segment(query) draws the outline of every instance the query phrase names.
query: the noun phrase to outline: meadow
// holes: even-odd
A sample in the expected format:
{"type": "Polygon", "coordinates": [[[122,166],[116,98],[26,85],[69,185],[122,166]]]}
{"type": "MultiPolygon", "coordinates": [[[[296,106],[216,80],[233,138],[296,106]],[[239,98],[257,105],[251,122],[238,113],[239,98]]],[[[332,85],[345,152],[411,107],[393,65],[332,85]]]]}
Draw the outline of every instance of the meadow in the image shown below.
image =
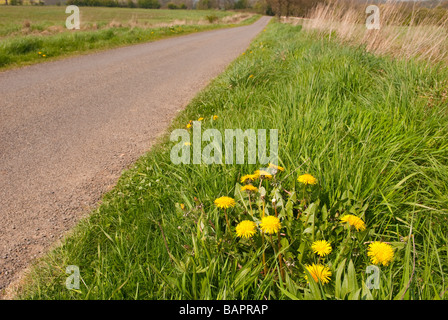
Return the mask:
{"type": "Polygon", "coordinates": [[[9,68],[22,66],[74,55],[81,54],[128,45],[152,41],[172,36],[189,34],[189,33],[252,23],[258,19],[259,15],[237,13],[228,11],[206,10],[176,10],[84,7],[80,7],[80,30],[68,30],[65,25],[67,17],[71,14],[65,14],[65,6],[0,6],[0,70],[9,68]]]}
{"type": "Polygon", "coordinates": [[[85,219],[54,249],[36,263],[24,280],[18,296],[23,299],[446,299],[448,260],[447,234],[448,194],[448,130],[447,90],[448,72],[440,63],[431,64],[414,59],[395,59],[370,53],[361,47],[348,46],[312,31],[305,32],[302,27],[272,21],[247,50],[190,103],[172,123],[171,129],[188,128],[193,120],[201,121],[203,129],[214,128],[223,133],[225,129],[279,129],[279,166],[271,166],[268,172],[257,171],[263,164],[251,165],[173,165],[169,153],[175,142],[169,141],[169,133],[131,168],[123,173],[116,187],[104,197],[100,206],[85,219]],[[81,276],[80,289],[66,289],[67,265],[79,266],[81,276]],[[373,287],[369,285],[373,269],[379,276],[373,287]]]}

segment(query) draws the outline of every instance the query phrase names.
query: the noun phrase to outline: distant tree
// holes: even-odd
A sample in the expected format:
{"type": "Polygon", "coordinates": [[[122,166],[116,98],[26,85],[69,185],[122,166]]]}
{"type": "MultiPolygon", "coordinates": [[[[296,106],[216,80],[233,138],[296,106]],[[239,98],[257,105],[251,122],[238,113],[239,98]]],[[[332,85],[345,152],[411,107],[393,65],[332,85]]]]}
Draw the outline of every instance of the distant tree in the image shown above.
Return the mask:
{"type": "Polygon", "coordinates": [[[196,9],[198,9],[203,10],[212,8],[212,1],[210,0],[199,0],[196,5],[196,9]]]}
{"type": "Polygon", "coordinates": [[[228,10],[234,9],[235,1],[233,0],[221,0],[221,4],[223,9],[228,10]]]}
{"type": "Polygon", "coordinates": [[[268,4],[266,8],[265,14],[269,16],[274,16],[275,14],[275,13],[270,4],[268,4]]]}
{"type": "MultiPolygon", "coordinates": [[[[312,9],[318,4],[327,1],[325,0],[267,0],[267,9],[271,9],[273,14],[279,17],[282,16],[288,16],[292,15],[297,16],[306,16],[310,11],[312,9]]],[[[267,11],[266,14],[270,14],[267,11]]]]}
{"type": "Polygon", "coordinates": [[[234,5],[234,9],[244,9],[248,8],[248,1],[246,0],[237,0],[234,5]]]}
{"type": "Polygon", "coordinates": [[[138,7],[143,8],[152,9],[156,9],[160,8],[161,5],[160,4],[157,0],[138,0],[138,7]]]}

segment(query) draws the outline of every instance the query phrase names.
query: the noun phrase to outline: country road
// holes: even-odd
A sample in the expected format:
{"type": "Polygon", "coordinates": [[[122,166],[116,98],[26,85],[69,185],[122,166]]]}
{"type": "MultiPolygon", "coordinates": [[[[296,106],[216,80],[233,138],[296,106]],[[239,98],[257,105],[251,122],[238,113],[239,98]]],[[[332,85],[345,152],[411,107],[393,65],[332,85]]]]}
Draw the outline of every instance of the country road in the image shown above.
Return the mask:
{"type": "Polygon", "coordinates": [[[251,41],[268,23],[270,17],[263,17],[252,25],[198,33],[45,63],[0,73],[0,289],[7,287],[34,258],[39,257],[99,201],[102,195],[113,187],[122,172],[149,148],[158,136],[164,132],[178,112],[234,59],[246,50],[251,41]]]}

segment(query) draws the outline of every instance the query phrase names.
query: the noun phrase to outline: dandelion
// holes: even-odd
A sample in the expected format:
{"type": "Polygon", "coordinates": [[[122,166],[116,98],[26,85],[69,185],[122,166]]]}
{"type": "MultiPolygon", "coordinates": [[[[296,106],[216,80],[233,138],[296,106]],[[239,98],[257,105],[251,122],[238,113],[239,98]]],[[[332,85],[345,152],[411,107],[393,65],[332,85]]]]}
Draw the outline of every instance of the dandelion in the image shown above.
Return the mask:
{"type": "Polygon", "coordinates": [[[251,55],[253,52],[254,51],[250,51],[251,55]]]}
{"type": "Polygon", "coordinates": [[[250,183],[246,185],[242,187],[241,186],[241,191],[248,191],[249,203],[250,210],[252,215],[253,215],[252,209],[251,198],[251,192],[252,192],[256,193],[258,190],[255,186],[251,185],[250,182],[255,181],[258,177],[255,175],[244,175],[241,179],[241,183],[250,183]]]}
{"type": "Polygon", "coordinates": [[[309,185],[307,184],[314,185],[317,183],[317,179],[311,175],[309,174],[306,174],[299,176],[297,180],[299,181],[298,182],[305,184],[303,185],[309,185]]]}
{"type": "Polygon", "coordinates": [[[370,257],[371,263],[375,264],[381,264],[384,266],[386,266],[393,260],[394,254],[392,247],[388,244],[383,242],[375,241],[369,245],[367,255],[370,257]]]}
{"type": "MultiPolygon", "coordinates": [[[[319,281],[323,284],[325,284],[329,282],[332,273],[328,267],[320,264],[313,264],[311,265],[306,265],[305,267],[311,275],[315,282],[319,282],[319,281]]],[[[305,278],[308,280],[306,275],[305,278]]]]}
{"type": "Polygon", "coordinates": [[[190,120],[186,126],[187,130],[188,129],[192,127],[192,120],[190,120]]]}
{"type": "Polygon", "coordinates": [[[283,167],[270,163],[268,164],[269,168],[274,169],[276,171],[282,171],[282,173],[285,169],[283,167]]]}
{"type": "Polygon", "coordinates": [[[230,207],[234,207],[236,204],[235,200],[233,198],[225,196],[218,198],[214,201],[214,204],[219,208],[226,209],[230,207]]]}
{"type": "Polygon", "coordinates": [[[213,120],[217,120],[218,118],[217,114],[216,116],[215,114],[213,117],[213,120]]]}
{"type": "Polygon", "coordinates": [[[247,174],[249,175],[244,175],[241,179],[241,183],[251,182],[257,180],[258,178],[259,177],[255,174],[247,174]]]}
{"type": "Polygon", "coordinates": [[[313,252],[322,257],[328,255],[332,250],[331,244],[325,240],[320,240],[313,242],[311,247],[313,251],[313,252]]]}
{"type": "Polygon", "coordinates": [[[236,233],[237,237],[244,238],[251,238],[256,232],[256,225],[253,221],[245,220],[241,222],[236,226],[236,233]]]}
{"type": "Polygon", "coordinates": [[[224,213],[228,230],[230,231],[230,225],[227,213],[227,208],[234,207],[236,204],[235,200],[233,198],[225,196],[218,198],[214,201],[214,204],[219,208],[224,209],[224,213]]]}
{"type": "Polygon", "coordinates": [[[362,231],[366,229],[366,227],[364,221],[355,215],[348,214],[346,215],[342,216],[340,220],[345,223],[347,223],[351,226],[353,226],[355,227],[357,231],[362,231]]]}
{"type": "Polygon", "coordinates": [[[38,52],[39,55],[43,54],[41,53],[43,52],[38,52]]]}
{"type": "Polygon", "coordinates": [[[272,174],[269,173],[269,172],[262,170],[257,170],[253,173],[258,177],[260,177],[266,179],[270,179],[272,178],[272,174]]]}
{"type": "Polygon", "coordinates": [[[187,146],[191,146],[191,143],[189,142],[185,142],[184,145],[187,146]]]}
{"type": "Polygon", "coordinates": [[[277,217],[273,216],[266,216],[262,218],[260,225],[261,230],[265,233],[268,234],[273,234],[278,232],[281,228],[281,223],[279,219],[277,217]]]}
{"type": "Polygon", "coordinates": [[[200,119],[199,117],[197,121],[201,121],[205,119],[202,117],[200,117],[200,119]]]}
{"type": "MultiPolygon", "coordinates": [[[[263,213],[260,225],[260,227],[262,231],[261,238],[262,236],[262,244],[264,247],[265,240],[264,235],[265,233],[270,235],[271,242],[273,243],[272,238],[272,234],[277,233],[278,233],[281,228],[281,224],[279,219],[275,216],[264,216],[264,201],[263,204],[263,213]]],[[[266,263],[265,250],[263,250],[262,258],[262,262],[264,271],[265,276],[266,275],[268,271],[266,263]]]]}
{"type": "Polygon", "coordinates": [[[254,76],[252,73],[249,77],[249,78],[253,78],[254,76]]]}
{"type": "Polygon", "coordinates": [[[243,52],[242,55],[245,55],[247,53],[243,52]]]}
{"type": "Polygon", "coordinates": [[[254,186],[250,184],[248,184],[246,185],[241,187],[241,191],[257,192],[258,191],[257,187],[254,186]]]}
{"type": "Polygon", "coordinates": [[[185,209],[185,205],[182,203],[181,202],[180,207],[183,211],[185,209]]]}
{"type": "Polygon", "coordinates": [[[43,53],[42,57],[46,57],[45,53],[44,55],[43,53]]]}

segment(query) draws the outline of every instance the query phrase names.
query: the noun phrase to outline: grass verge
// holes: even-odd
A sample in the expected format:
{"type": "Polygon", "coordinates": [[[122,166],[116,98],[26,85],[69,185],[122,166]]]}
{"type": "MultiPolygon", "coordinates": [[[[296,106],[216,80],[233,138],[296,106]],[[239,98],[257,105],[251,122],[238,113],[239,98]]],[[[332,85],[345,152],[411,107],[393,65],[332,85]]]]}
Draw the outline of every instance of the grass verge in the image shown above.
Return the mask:
{"type": "Polygon", "coordinates": [[[302,21],[296,20],[298,24],[303,24],[304,29],[310,29],[321,32],[322,37],[336,37],[345,44],[360,45],[365,46],[366,50],[376,54],[393,56],[400,59],[416,59],[424,61],[448,62],[448,11],[441,6],[431,9],[422,8],[418,3],[393,2],[380,4],[378,8],[380,15],[378,30],[370,30],[365,27],[367,22],[365,14],[367,5],[354,1],[344,1],[344,5],[337,1],[324,4],[319,4],[309,13],[309,18],[302,21]]]}
{"type": "Polygon", "coordinates": [[[58,247],[37,263],[26,279],[19,298],[34,299],[433,299],[447,298],[445,276],[448,269],[447,225],[448,183],[448,112],[446,108],[446,84],[448,74],[433,66],[411,61],[404,62],[381,57],[303,32],[299,26],[271,23],[244,54],[197,96],[173,123],[172,128],[184,128],[188,121],[203,117],[202,128],[229,129],[279,129],[279,164],[285,168],[270,179],[256,180],[258,191],[250,199],[240,189],[241,177],[258,169],[260,165],[173,165],[170,159],[170,150],[175,143],[166,137],[122,176],[114,190],[105,196],[101,205],[89,218],[82,220],[72,234],[58,247]],[[280,234],[258,233],[247,239],[236,238],[235,228],[243,219],[259,223],[262,216],[277,216],[281,223],[280,234]],[[380,241],[393,250],[393,260],[381,258],[379,289],[368,289],[366,268],[373,264],[368,248],[373,241],[380,241]],[[82,279],[79,290],[68,290],[65,286],[67,265],[79,266],[82,279]],[[222,195],[235,198],[236,205],[226,210],[230,225],[228,229],[223,210],[216,207],[213,202],[222,195]],[[324,276],[319,282],[307,281],[317,273],[306,267],[314,263],[330,272],[327,284],[324,276]],[[316,255],[312,245],[317,239],[330,242],[331,252],[322,256],[316,255]],[[361,219],[363,227],[352,227],[340,219],[349,213],[361,219]],[[297,178],[306,172],[317,178],[317,184],[304,185],[297,178]]]}

